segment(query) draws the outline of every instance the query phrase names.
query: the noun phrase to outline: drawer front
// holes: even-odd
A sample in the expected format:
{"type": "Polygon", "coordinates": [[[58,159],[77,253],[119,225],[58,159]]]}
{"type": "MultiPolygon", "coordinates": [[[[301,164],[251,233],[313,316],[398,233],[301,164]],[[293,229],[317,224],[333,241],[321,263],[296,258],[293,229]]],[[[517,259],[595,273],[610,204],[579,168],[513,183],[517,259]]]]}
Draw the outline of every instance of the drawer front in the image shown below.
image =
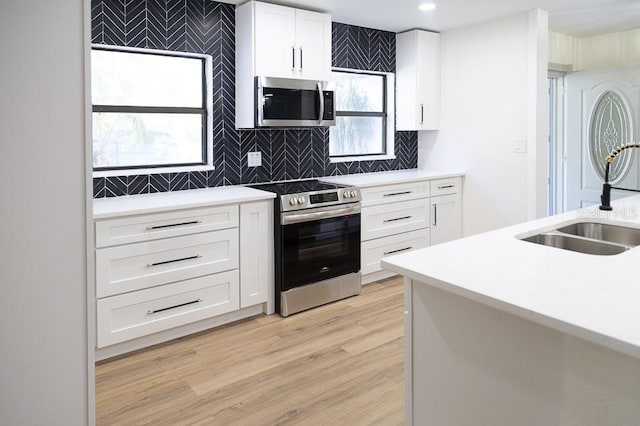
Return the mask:
{"type": "Polygon", "coordinates": [[[137,290],[237,268],[239,263],[239,243],[238,228],[230,229],[167,239],[99,249],[96,250],[97,297],[99,298],[137,290]]]}
{"type": "Polygon", "coordinates": [[[391,203],[422,198],[429,197],[429,181],[421,181],[419,182],[413,182],[398,184],[370,187],[361,189],[361,194],[362,200],[361,204],[363,207],[368,206],[391,203]]]}
{"type": "Polygon", "coordinates": [[[96,221],[96,247],[104,247],[159,239],[237,227],[239,222],[239,205],[228,205],[226,206],[214,207],[126,217],[121,218],[96,221]]]}
{"type": "Polygon", "coordinates": [[[99,348],[190,323],[239,309],[239,283],[238,270],[201,277],[153,288],[97,300],[97,344],[99,348]]]}
{"type": "Polygon", "coordinates": [[[462,180],[460,176],[455,178],[435,180],[430,182],[430,190],[431,196],[436,196],[441,195],[452,194],[457,193],[461,191],[462,180]]]}
{"type": "Polygon", "coordinates": [[[382,270],[379,262],[385,257],[429,246],[429,229],[425,228],[420,230],[400,234],[368,241],[362,243],[361,264],[362,265],[361,272],[364,275],[382,270]]]}
{"type": "Polygon", "coordinates": [[[429,199],[419,199],[415,200],[381,205],[363,208],[361,218],[362,223],[361,233],[362,241],[378,238],[428,227],[429,225],[429,199]]]}

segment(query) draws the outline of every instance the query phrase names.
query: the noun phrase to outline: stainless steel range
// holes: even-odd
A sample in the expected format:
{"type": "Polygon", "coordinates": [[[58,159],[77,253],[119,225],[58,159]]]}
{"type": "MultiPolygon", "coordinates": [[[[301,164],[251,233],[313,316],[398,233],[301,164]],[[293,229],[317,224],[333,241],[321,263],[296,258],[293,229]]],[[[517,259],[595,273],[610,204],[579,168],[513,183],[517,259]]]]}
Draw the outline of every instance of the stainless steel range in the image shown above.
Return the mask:
{"type": "Polygon", "coordinates": [[[274,203],[275,233],[275,300],[276,310],[280,315],[285,316],[337,300],[359,294],[361,290],[360,259],[360,193],[357,188],[325,183],[314,180],[307,180],[252,186],[257,189],[273,192],[279,195],[274,203]]]}

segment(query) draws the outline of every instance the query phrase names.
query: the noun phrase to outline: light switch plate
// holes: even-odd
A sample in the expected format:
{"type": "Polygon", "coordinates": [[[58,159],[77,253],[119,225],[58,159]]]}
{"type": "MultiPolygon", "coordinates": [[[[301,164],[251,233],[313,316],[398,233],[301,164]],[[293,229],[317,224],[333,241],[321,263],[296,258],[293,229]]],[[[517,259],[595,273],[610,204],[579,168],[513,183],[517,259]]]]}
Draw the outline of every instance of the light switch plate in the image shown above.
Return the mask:
{"type": "Polygon", "coordinates": [[[248,152],[247,157],[248,167],[258,167],[262,165],[261,154],[261,152],[248,152]]]}
{"type": "Polygon", "coordinates": [[[515,139],[513,143],[513,152],[516,153],[526,153],[527,151],[527,139],[525,138],[521,138],[519,139],[515,139]]]}

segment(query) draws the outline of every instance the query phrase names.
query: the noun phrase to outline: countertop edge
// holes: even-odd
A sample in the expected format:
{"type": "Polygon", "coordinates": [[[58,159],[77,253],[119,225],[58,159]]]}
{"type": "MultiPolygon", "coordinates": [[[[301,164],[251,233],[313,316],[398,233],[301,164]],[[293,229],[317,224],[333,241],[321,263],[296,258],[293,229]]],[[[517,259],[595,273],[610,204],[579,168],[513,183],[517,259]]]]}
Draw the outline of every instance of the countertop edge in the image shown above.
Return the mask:
{"type": "Polygon", "coordinates": [[[463,177],[467,174],[461,171],[453,172],[442,172],[436,171],[432,172],[422,171],[415,169],[405,169],[407,170],[390,171],[367,173],[323,177],[317,178],[321,181],[340,184],[353,180],[358,182],[352,184],[360,188],[364,188],[390,184],[397,184],[420,181],[442,179],[457,177],[463,177]],[[371,181],[361,182],[369,177],[375,178],[371,181]],[[415,174],[415,176],[402,176],[403,173],[410,174],[415,174]]]}
{"type": "MultiPolygon", "coordinates": [[[[220,200],[204,199],[201,201],[193,201],[171,204],[164,204],[122,209],[119,210],[115,209],[101,213],[93,213],[93,220],[102,220],[128,216],[157,213],[198,208],[219,206],[231,204],[239,204],[259,201],[270,200],[277,197],[274,193],[252,189],[250,190],[262,193],[260,194],[234,196],[226,196],[220,200]]],[[[131,196],[117,197],[114,201],[118,201],[125,202],[132,199],[124,197],[136,197],[136,194],[131,196]]],[[[94,199],[94,208],[96,203],[104,199],[94,199]]],[[[171,193],[161,193],[165,195],[171,193]]],[[[179,191],[174,194],[180,194],[179,191]]]]}
{"type": "Polygon", "coordinates": [[[560,332],[573,336],[627,355],[640,360],[640,347],[635,345],[589,329],[575,325],[561,319],[552,317],[479,293],[469,290],[463,287],[422,274],[395,263],[390,259],[381,259],[381,266],[385,269],[397,273],[410,279],[484,305],[516,316],[550,328],[560,332]]]}

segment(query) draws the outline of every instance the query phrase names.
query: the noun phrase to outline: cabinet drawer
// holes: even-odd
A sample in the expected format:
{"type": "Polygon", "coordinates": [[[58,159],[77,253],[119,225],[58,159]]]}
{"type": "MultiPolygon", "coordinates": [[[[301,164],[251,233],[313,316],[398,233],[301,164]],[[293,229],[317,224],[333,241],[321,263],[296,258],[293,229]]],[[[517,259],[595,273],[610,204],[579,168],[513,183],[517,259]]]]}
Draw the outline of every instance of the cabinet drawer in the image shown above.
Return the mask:
{"type": "Polygon", "coordinates": [[[96,221],[96,247],[104,247],[139,242],[229,228],[237,227],[239,222],[239,205],[228,205],[224,206],[177,211],[96,221]]]}
{"type": "Polygon", "coordinates": [[[361,264],[361,273],[364,275],[376,272],[381,270],[380,261],[384,257],[409,251],[425,247],[429,245],[429,229],[425,228],[420,230],[400,234],[368,241],[362,243],[361,264]]]}
{"type": "Polygon", "coordinates": [[[239,285],[238,270],[206,276],[148,289],[102,299],[97,301],[97,347],[103,347],[204,319],[239,309],[239,285]]]}
{"type": "Polygon", "coordinates": [[[230,229],[167,239],[106,248],[96,250],[97,292],[98,298],[142,289],[171,282],[238,268],[239,260],[238,228],[230,229]]]}
{"type": "Polygon", "coordinates": [[[370,187],[361,189],[361,195],[362,199],[361,203],[362,207],[390,203],[429,197],[429,181],[421,181],[419,182],[413,182],[398,184],[370,187]]]}
{"type": "Polygon", "coordinates": [[[378,238],[428,227],[429,225],[429,199],[419,199],[415,200],[381,205],[363,208],[361,216],[361,237],[362,241],[378,238]]]}
{"type": "Polygon", "coordinates": [[[461,187],[462,179],[459,177],[455,177],[455,178],[435,180],[430,182],[430,190],[431,196],[435,196],[449,194],[453,194],[461,191],[461,187]]]}

